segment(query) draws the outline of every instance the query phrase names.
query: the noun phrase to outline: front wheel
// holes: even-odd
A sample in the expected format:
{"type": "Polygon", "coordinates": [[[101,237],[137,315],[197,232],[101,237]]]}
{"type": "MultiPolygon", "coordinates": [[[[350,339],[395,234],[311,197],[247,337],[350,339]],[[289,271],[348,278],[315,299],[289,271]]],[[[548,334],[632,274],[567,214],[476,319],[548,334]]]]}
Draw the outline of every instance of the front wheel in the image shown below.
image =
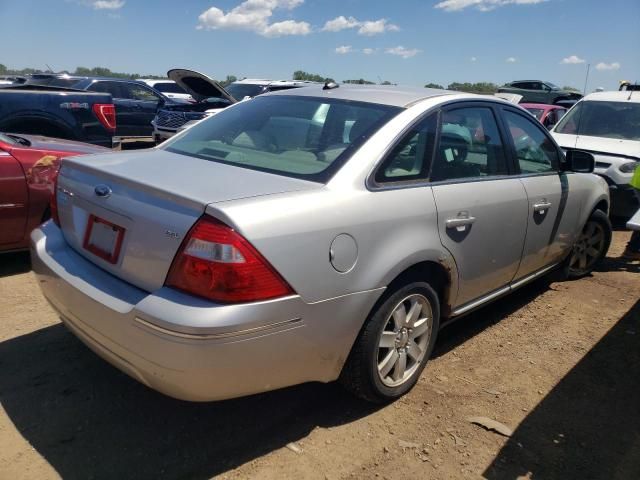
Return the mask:
{"type": "Polygon", "coordinates": [[[588,219],[573,248],[571,253],[568,258],[566,266],[567,278],[572,279],[582,278],[590,273],[595,269],[605,256],[610,246],[612,235],[612,227],[608,216],[603,212],[599,210],[595,210],[588,219]]]}
{"type": "Polygon", "coordinates": [[[398,289],[386,297],[373,312],[356,340],[340,378],[343,385],[354,394],[368,401],[379,403],[393,400],[405,394],[415,385],[433,349],[439,326],[440,307],[438,297],[434,290],[426,282],[413,282],[398,289]]]}

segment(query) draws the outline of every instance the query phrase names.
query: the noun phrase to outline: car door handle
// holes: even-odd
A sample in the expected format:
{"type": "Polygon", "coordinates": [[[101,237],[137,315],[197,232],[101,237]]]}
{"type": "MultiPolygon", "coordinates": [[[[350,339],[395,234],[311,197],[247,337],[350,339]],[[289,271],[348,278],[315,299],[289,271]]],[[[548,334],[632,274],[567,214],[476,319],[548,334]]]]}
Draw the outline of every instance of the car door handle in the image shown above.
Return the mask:
{"type": "Polygon", "coordinates": [[[540,213],[541,214],[545,212],[543,211],[550,209],[552,205],[551,203],[546,201],[542,201],[534,204],[533,205],[534,212],[540,213]]]}
{"type": "Polygon", "coordinates": [[[473,224],[477,218],[471,216],[465,215],[467,216],[460,216],[452,218],[446,220],[446,228],[448,229],[457,228],[460,232],[464,230],[466,226],[473,224]]]}

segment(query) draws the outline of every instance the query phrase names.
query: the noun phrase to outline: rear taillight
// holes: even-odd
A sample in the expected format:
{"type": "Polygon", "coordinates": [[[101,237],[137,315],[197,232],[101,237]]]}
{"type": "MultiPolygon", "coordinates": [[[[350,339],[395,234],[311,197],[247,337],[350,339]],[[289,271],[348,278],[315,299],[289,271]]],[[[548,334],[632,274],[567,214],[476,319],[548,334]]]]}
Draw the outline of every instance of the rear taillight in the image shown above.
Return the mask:
{"type": "Polygon", "coordinates": [[[112,104],[93,104],[93,111],[96,116],[100,122],[107,130],[114,131],[116,130],[116,117],[115,106],[112,104]]]}
{"type": "Polygon", "coordinates": [[[58,182],[59,174],[56,174],[53,184],[53,190],[52,195],[50,201],[50,209],[51,217],[54,223],[60,228],[60,224],[57,199],[58,182]]]}
{"type": "Polygon", "coordinates": [[[165,285],[174,288],[221,303],[235,303],[265,300],[292,294],[293,290],[257,250],[232,228],[213,218],[205,215],[193,227],[184,241],[173,262],[166,280],[165,285]]]}

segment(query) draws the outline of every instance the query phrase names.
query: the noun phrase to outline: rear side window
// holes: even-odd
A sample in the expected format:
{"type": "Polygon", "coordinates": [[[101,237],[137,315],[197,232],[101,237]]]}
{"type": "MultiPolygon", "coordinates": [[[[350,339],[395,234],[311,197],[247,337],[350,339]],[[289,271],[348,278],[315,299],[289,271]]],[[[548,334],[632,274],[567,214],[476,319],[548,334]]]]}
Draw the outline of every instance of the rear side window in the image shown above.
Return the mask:
{"type": "Polygon", "coordinates": [[[507,124],[507,128],[512,138],[516,153],[521,173],[530,174],[553,172],[557,171],[558,163],[558,153],[556,147],[547,135],[531,120],[523,116],[509,111],[504,111],[504,118],[507,124]]]}
{"type": "Polygon", "coordinates": [[[444,112],[441,117],[441,124],[431,177],[431,181],[445,181],[481,177],[506,175],[508,172],[504,148],[493,112],[489,107],[472,107],[462,108],[444,112]]]}
{"type": "Polygon", "coordinates": [[[376,173],[375,178],[376,183],[384,183],[423,180],[427,180],[437,127],[437,114],[431,114],[413,127],[397,144],[386,158],[376,173]]]}
{"type": "Polygon", "coordinates": [[[101,81],[92,83],[88,88],[89,91],[111,94],[113,98],[124,98],[120,86],[120,82],[101,81]]]}
{"type": "Polygon", "coordinates": [[[277,95],[258,97],[253,100],[239,103],[192,127],[184,135],[166,143],[166,149],[173,152],[197,157],[206,160],[321,182],[326,182],[339,167],[344,164],[359,145],[402,109],[397,107],[359,102],[309,97],[277,95]]]}

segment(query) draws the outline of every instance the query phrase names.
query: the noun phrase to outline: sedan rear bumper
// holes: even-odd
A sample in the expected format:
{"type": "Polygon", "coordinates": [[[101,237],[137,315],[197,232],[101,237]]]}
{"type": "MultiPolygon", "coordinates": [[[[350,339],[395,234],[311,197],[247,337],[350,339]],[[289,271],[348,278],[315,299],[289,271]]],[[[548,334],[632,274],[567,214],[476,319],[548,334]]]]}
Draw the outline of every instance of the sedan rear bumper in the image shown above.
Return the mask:
{"type": "Polygon", "coordinates": [[[367,314],[381,293],[382,289],[348,295],[308,305],[298,296],[243,305],[218,305],[166,288],[150,293],[139,289],[102,270],[69,247],[58,227],[49,222],[32,232],[31,247],[33,266],[43,293],[69,329],[97,354],[142,383],[169,396],[190,401],[218,400],[252,394],[310,381],[328,382],[336,379],[367,314]]]}

